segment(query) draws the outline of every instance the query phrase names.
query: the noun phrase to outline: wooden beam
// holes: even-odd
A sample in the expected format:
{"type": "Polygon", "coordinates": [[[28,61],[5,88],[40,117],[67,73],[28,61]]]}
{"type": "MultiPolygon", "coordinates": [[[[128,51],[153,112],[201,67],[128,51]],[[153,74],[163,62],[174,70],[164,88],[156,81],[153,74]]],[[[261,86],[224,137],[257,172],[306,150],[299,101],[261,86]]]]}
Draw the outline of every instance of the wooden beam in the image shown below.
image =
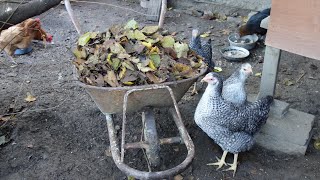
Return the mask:
{"type": "Polygon", "coordinates": [[[277,79],[278,69],[280,60],[281,50],[270,46],[266,46],[264,60],[262,75],[260,87],[260,91],[258,95],[258,99],[267,95],[269,95],[274,96],[275,92],[276,85],[277,79]]]}
{"type": "Polygon", "coordinates": [[[273,0],[272,4],[270,20],[265,44],[276,48],[300,55],[318,60],[320,60],[320,43],[319,45],[320,37],[320,16],[319,12],[320,6],[320,0],[273,0]]]}

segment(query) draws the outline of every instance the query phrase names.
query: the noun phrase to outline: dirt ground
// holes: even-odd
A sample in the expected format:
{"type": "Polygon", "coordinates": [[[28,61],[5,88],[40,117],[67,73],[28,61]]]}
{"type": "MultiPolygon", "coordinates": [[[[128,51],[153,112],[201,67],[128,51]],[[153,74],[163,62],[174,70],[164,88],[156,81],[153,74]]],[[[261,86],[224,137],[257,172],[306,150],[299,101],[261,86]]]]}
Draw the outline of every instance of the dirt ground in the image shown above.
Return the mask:
{"type": "MultiPolygon", "coordinates": [[[[44,48],[41,44],[34,44],[34,49],[31,54],[17,57],[17,61],[23,63],[13,68],[2,53],[0,57],[1,62],[0,69],[0,111],[1,115],[17,112],[9,121],[0,121],[0,136],[5,134],[8,142],[0,147],[0,179],[12,180],[23,179],[125,179],[126,177],[115,165],[108,152],[109,146],[109,141],[105,118],[85,91],[76,85],[72,77],[72,66],[71,61],[73,56],[70,50],[76,42],[77,34],[64,7],[60,6],[40,16],[46,30],[53,34],[55,43],[44,48]],[[28,103],[23,101],[28,91],[36,97],[36,102],[28,103]]],[[[235,179],[320,179],[320,151],[313,147],[314,139],[319,138],[320,98],[319,92],[320,88],[319,77],[320,61],[282,52],[276,98],[290,103],[291,107],[312,114],[316,116],[314,137],[309,146],[306,155],[299,157],[271,151],[255,146],[251,151],[240,154],[238,170],[235,179]],[[289,87],[283,84],[288,79],[295,83],[289,87]]],[[[193,120],[193,113],[202,94],[191,96],[188,91],[179,104],[186,127],[195,144],[196,150],[195,158],[190,167],[181,175],[187,179],[232,179],[232,172],[218,171],[206,164],[214,161],[222,154],[221,149],[196,126],[193,120]]],[[[219,49],[228,44],[226,30],[235,31],[240,19],[234,18],[221,22],[203,19],[188,14],[188,9],[174,9],[169,11],[165,20],[165,27],[172,31],[179,32],[186,41],[190,38],[192,28],[199,28],[201,32],[212,31],[213,37],[214,59],[217,65],[223,68],[222,75],[230,75],[239,64],[225,61],[219,53],[219,49]]],[[[149,24],[145,17],[138,13],[114,7],[91,4],[73,4],[76,15],[80,18],[82,28],[86,31],[93,30],[101,31],[115,23],[123,23],[133,18],[141,24],[149,24]]],[[[165,146],[161,152],[162,164],[160,169],[169,168],[181,163],[185,157],[186,151],[183,145],[174,145],[169,147],[165,146]]],[[[167,109],[154,109],[159,123],[157,127],[161,137],[168,137],[178,134],[167,114],[167,109]]],[[[264,46],[258,46],[246,61],[254,64],[254,72],[262,72],[264,46]]],[[[139,114],[129,116],[129,129],[128,133],[133,141],[140,139],[141,128],[139,114]]],[[[141,150],[132,151],[125,162],[139,169],[146,168],[141,150]]],[[[114,1],[108,0],[107,2],[141,12],[146,11],[133,1],[114,1]]],[[[247,85],[249,93],[258,93],[261,78],[252,76],[249,80],[247,85]]],[[[250,11],[228,8],[219,9],[228,15],[234,14],[245,15],[250,11]]],[[[214,7],[202,4],[194,7],[204,10],[214,7]]],[[[116,117],[115,124],[120,124],[120,118],[116,117]]],[[[229,155],[227,161],[232,162],[233,157],[229,155]]]]}

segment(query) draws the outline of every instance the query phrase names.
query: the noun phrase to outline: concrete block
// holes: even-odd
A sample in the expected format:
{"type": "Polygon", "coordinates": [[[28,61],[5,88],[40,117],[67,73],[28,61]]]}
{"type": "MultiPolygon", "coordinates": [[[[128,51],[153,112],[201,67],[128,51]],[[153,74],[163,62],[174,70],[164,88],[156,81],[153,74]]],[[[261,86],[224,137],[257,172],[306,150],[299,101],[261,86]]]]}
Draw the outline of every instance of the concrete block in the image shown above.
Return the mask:
{"type": "Polygon", "coordinates": [[[306,145],[309,140],[310,136],[310,132],[312,128],[314,121],[314,116],[294,109],[289,109],[288,113],[282,118],[280,119],[271,115],[269,115],[269,117],[266,124],[265,124],[261,130],[261,134],[262,133],[274,136],[276,138],[280,141],[285,141],[289,143],[293,143],[301,146],[306,145]]]}
{"type": "Polygon", "coordinates": [[[289,143],[285,141],[280,141],[275,137],[274,136],[262,133],[260,133],[255,136],[255,140],[258,145],[265,148],[270,150],[277,151],[293,155],[304,155],[307,149],[307,145],[303,146],[294,144],[293,143],[289,143]]]}
{"type": "Polygon", "coordinates": [[[270,109],[270,111],[269,115],[277,118],[283,118],[288,111],[289,109],[289,104],[283,101],[282,101],[275,99],[274,98],[274,102],[270,109]]]}
{"type": "MultiPolygon", "coordinates": [[[[315,116],[310,114],[306,113],[290,108],[289,109],[289,104],[279,100],[275,100],[273,105],[270,110],[269,117],[266,123],[262,128],[260,132],[256,136],[256,142],[261,146],[271,150],[279,151],[290,154],[304,155],[309,143],[312,136],[312,128],[315,120],[315,116]]],[[[254,101],[256,96],[251,94],[248,97],[248,101],[254,101]]]]}

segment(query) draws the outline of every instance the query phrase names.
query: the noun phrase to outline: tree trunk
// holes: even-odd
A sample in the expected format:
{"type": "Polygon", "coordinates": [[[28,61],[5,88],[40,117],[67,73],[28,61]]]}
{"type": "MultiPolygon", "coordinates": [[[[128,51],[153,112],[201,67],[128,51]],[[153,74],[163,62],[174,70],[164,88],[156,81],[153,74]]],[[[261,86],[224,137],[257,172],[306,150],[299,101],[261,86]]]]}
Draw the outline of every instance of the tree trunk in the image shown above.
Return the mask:
{"type": "Polygon", "coordinates": [[[29,2],[24,4],[21,4],[18,9],[14,8],[12,8],[12,10],[5,12],[1,12],[0,15],[0,28],[3,26],[2,30],[7,28],[11,26],[11,24],[17,24],[27,19],[41,14],[45,12],[51,8],[56,6],[62,1],[60,0],[33,0],[29,2]],[[7,25],[6,23],[3,27],[4,21],[5,23],[9,17],[9,20],[7,25]]]}

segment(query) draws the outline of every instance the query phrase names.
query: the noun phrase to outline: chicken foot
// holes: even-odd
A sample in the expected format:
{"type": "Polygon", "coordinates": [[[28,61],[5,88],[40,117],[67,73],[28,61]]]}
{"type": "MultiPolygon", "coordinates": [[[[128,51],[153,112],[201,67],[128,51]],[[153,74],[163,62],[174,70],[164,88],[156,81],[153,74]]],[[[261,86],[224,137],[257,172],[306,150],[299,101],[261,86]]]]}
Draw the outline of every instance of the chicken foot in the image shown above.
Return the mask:
{"type": "Polygon", "coordinates": [[[225,161],[225,159],[227,155],[228,152],[226,151],[224,151],[222,156],[220,160],[218,157],[216,157],[218,161],[218,162],[206,164],[209,165],[217,165],[217,167],[218,165],[217,170],[221,168],[223,165],[227,165],[225,161]]]}
{"type": "Polygon", "coordinates": [[[234,178],[237,169],[237,165],[238,161],[237,163],[238,156],[238,152],[237,154],[234,154],[234,160],[232,164],[227,164],[231,166],[227,169],[223,170],[224,171],[229,171],[233,170],[234,172],[233,171],[233,176],[234,178]]]}

